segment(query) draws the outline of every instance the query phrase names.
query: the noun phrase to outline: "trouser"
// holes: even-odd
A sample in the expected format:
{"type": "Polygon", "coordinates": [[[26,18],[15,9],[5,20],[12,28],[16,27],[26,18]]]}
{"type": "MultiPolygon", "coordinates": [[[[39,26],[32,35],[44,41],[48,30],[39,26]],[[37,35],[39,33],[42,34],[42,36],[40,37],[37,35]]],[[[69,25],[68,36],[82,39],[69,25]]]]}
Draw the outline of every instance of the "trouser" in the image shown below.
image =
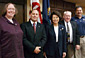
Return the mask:
{"type": "Polygon", "coordinates": [[[75,53],[76,57],[77,58],[85,58],[85,36],[82,38],[80,38],[80,49],[75,51],[77,52],[75,53]]]}
{"type": "Polygon", "coordinates": [[[67,47],[67,57],[65,58],[75,58],[75,52],[73,48],[73,45],[72,44],[68,44],[67,47]]]}

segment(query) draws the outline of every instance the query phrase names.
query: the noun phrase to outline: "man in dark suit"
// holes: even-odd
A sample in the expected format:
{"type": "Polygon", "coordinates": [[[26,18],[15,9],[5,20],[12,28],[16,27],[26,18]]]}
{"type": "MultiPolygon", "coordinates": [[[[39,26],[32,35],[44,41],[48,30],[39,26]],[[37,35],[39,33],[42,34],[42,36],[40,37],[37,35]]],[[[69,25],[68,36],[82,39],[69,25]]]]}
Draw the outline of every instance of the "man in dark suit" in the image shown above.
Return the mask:
{"type": "Polygon", "coordinates": [[[43,25],[37,22],[37,20],[39,16],[39,15],[38,11],[34,9],[34,11],[33,9],[30,15],[31,18],[30,21],[25,23],[21,24],[21,27],[24,33],[23,39],[24,51],[25,58],[43,58],[43,47],[46,41],[46,35],[45,30],[43,25]]]}
{"type": "Polygon", "coordinates": [[[67,34],[67,58],[75,58],[75,48],[78,49],[80,49],[80,45],[79,34],[77,27],[77,26],[76,22],[70,21],[71,19],[71,12],[69,11],[65,11],[63,17],[64,20],[60,23],[63,24],[65,26],[67,34]]]}

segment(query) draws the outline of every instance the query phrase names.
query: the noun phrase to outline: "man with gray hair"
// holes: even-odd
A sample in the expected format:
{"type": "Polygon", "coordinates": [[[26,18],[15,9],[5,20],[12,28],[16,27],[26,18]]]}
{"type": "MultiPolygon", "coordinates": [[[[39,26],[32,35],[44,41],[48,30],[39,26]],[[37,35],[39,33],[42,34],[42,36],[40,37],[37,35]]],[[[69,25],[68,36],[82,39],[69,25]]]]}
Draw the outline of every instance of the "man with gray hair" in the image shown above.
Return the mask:
{"type": "Polygon", "coordinates": [[[67,56],[65,57],[70,58],[75,58],[75,49],[80,49],[80,44],[79,37],[79,33],[77,29],[78,29],[77,26],[76,22],[69,21],[71,20],[71,15],[73,14],[69,11],[65,11],[63,15],[63,19],[65,19],[59,23],[62,24],[65,26],[67,34],[67,56]]]}

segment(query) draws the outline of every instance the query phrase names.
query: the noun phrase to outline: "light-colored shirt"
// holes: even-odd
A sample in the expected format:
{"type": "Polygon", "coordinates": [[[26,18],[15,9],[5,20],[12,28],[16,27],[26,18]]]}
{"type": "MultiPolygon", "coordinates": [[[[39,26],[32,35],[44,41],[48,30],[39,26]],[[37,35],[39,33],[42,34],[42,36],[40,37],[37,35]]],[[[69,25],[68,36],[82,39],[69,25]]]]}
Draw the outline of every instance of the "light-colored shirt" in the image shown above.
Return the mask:
{"type": "MultiPolygon", "coordinates": [[[[30,20],[33,27],[33,24],[34,22],[31,20],[30,20]]],[[[37,27],[37,22],[35,22],[35,27],[36,25],[37,27]]]]}
{"type": "MultiPolygon", "coordinates": [[[[68,22],[69,32],[70,30],[70,43],[74,42],[73,41],[73,33],[72,26],[70,22],[68,22]]],[[[67,22],[65,21],[64,21],[66,29],[66,33],[67,31],[67,22]]]]}
{"type": "Polygon", "coordinates": [[[56,42],[58,42],[58,26],[54,26],[54,30],[56,35],[56,42]]]}
{"type": "Polygon", "coordinates": [[[7,19],[12,23],[14,23],[12,19],[7,19]]]}

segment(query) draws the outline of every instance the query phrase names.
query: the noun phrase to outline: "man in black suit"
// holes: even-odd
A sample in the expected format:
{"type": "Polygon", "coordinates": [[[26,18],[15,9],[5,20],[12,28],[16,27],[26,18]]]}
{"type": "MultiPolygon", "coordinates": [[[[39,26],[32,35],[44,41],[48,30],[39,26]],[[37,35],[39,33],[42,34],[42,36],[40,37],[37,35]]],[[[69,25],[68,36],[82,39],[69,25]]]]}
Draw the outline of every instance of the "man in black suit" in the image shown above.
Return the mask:
{"type": "Polygon", "coordinates": [[[43,25],[37,22],[37,20],[39,16],[39,15],[38,11],[34,9],[34,11],[33,9],[30,15],[31,18],[30,21],[25,23],[21,24],[21,27],[24,33],[23,39],[24,51],[25,58],[43,58],[43,47],[46,42],[46,36],[45,29],[43,25]]]}
{"type": "Polygon", "coordinates": [[[62,24],[65,26],[67,34],[67,58],[75,58],[75,48],[78,49],[80,49],[80,45],[79,34],[77,27],[77,26],[76,22],[70,21],[71,19],[71,12],[69,11],[65,11],[63,17],[63,19],[65,20],[61,21],[61,25],[62,24]]]}

